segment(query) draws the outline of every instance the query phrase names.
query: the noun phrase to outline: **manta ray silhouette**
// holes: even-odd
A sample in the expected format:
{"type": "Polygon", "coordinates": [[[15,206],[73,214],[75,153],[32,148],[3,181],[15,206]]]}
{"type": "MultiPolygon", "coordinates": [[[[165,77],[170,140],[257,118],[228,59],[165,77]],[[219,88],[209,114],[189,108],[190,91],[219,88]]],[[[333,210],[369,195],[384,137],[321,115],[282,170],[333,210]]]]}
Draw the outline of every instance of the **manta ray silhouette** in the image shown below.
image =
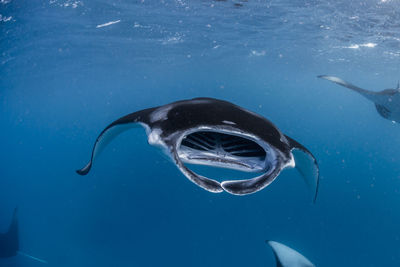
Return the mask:
{"type": "Polygon", "coordinates": [[[320,75],[316,77],[328,80],[345,87],[350,89],[360,94],[366,98],[374,103],[377,111],[383,118],[399,123],[400,121],[400,88],[398,83],[396,89],[386,89],[382,91],[378,92],[369,91],[358,87],[337,77],[324,75],[320,75]]]}
{"type": "Polygon", "coordinates": [[[137,125],[142,125],[146,130],[149,144],[161,147],[170,157],[182,173],[191,181],[200,187],[211,192],[218,193],[224,191],[237,195],[244,195],[256,192],[268,186],[279,174],[284,169],[288,167],[296,167],[303,176],[307,184],[311,189],[315,199],[317,194],[319,175],[317,162],[311,153],[303,146],[291,138],[285,135],[275,126],[271,122],[259,115],[226,101],[209,98],[194,98],[196,99],[178,101],[167,105],[146,109],[129,114],[113,122],[102,131],[95,142],[89,163],[83,168],[76,172],[81,175],[86,175],[90,170],[94,160],[109,142],[119,134],[137,125]],[[232,180],[220,182],[200,175],[187,168],[183,162],[238,170],[246,172],[258,172],[262,174],[254,178],[246,180],[232,180]]]}
{"type": "Polygon", "coordinates": [[[4,258],[16,256],[19,249],[19,234],[18,227],[17,212],[17,208],[15,208],[14,211],[11,223],[9,227],[7,232],[0,234],[0,258],[4,258]]]}
{"type": "Polygon", "coordinates": [[[29,258],[42,263],[47,263],[47,261],[34,257],[19,250],[19,229],[17,215],[17,208],[15,208],[14,211],[11,223],[9,227],[7,232],[3,233],[0,233],[0,258],[7,258],[15,256],[18,254],[29,258]]]}
{"type": "Polygon", "coordinates": [[[277,267],[314,267],[316,266],[312,263],[306,258],[298,252],[287,246],[277,242],[273,241],[266,241],[266,243],[270,245],[273,250],[276,259],[277,267]]]}

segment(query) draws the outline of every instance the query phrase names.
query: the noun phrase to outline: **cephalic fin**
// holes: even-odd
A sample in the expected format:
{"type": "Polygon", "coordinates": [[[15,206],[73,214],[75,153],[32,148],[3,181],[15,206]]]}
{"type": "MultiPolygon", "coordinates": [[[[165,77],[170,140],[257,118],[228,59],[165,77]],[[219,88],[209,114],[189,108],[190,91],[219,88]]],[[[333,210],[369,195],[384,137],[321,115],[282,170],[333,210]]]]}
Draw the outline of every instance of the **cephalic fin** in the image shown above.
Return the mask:
{"type": "Polygon", "coordinates": [[[210,192],[215,193],[219,193],[223,192],[221,185],[218,181],[199,175],[187,168],[183,163],[179,157],[177,153],[176,148],[171,150],[171,155],[179,170],[191,181],[200,187],[210,192]]]}
{"type": "Polygon", "coordinates": [[[245,195],[254,193],[261,190],[271,184],[280,173],[281,169],[278,165],[277,167],[268,172],[254,178],[245,180],[235,180],[225,181],[221,183],[222,188],[227,192],[234,195],[245,195]]]}

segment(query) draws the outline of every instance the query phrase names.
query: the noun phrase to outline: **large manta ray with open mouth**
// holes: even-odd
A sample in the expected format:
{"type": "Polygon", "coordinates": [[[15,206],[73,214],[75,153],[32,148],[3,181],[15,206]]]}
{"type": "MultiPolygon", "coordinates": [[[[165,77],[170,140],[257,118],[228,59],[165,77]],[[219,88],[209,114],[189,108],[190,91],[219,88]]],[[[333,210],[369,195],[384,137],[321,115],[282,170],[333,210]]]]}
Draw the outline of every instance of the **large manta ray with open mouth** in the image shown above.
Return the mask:
{"type": "Polygon", "coordinates": [[[324,75],[319,75],[318,78],[325,79],[350,89],[360,94],[366,98],[374,103],[377,111],[383,118],[399,123],[400,121],[400,87],[398,83],[396,89],[386,89],[378,92],[370,91],[360,88],[337,77],[324,75]]]}
{"type": "Polygon", "coordinates": [[[205,190],[216,193],[225,191],[235,195],[244,195],[254,193],[268,186],[279,174],[284,169],[288,167],[296,167],[303,176],[314,194],[314,202],[317,193],[319,174],[317,163],[312,154],[303,146],[291,138],[285,135],[275,126],[271,122],[259,115],[226,101],[209,98],[195,98],[195,99],[179,101],[159,107],[149,108],[129,114],[115,121],[105,128],[98,137],[94,145],[89,163],[76,173],[84,176],[90,171],[93,161],[109,142],[119,134],[137,125],[142,125],[146,130],[149,144],[161,147],[188,179],[205,190]],[[254,178],[245,180],[232,180],[220,182],[200,175],[187,168],[184,163],[198,164],[239,170],[246,172],[257,172],[262,174],[254,178]]]}

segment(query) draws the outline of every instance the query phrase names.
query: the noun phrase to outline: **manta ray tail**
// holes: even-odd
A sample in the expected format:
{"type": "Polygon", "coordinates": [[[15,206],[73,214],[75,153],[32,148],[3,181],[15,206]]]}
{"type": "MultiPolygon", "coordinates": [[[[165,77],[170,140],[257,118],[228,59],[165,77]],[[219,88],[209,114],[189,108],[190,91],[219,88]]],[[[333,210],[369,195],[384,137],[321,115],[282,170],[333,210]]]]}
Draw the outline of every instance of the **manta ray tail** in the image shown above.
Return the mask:
{"type": "Polygon", "coordinates": [[[290,143],[292,153],[294,157],[296,170],[297,169],[303,177],[307,185],[314,194],[313,202],[315,203],[318,191],[319,181],[319,170],[317,162],[315,158],[309,150],[293,139],[287,136],[286,137],[290,143]]]}
{"type": "Polygon", "coordinates": [[[148,115],[153,109],[147,109],[129,114],[115,121],[109,125],[101,132],[96,141],[93,147],[91,157],[89,163],[83,168],[76,171],[79,175],[85,175],[91,170],[92,164],[94,160],[104,149],[111,141],[121,133],[138,125],[138,123],[147,124],[148,115]]]}
{"type": "Polygon", "coordinates": [[[289,247],[280,243],[273,241],[268,241],[267,239],[266,243],[272,247],[273,251],[276,259],[277,267],[315,267],[315,265],[302,255],[296,251],[289,247]]]}

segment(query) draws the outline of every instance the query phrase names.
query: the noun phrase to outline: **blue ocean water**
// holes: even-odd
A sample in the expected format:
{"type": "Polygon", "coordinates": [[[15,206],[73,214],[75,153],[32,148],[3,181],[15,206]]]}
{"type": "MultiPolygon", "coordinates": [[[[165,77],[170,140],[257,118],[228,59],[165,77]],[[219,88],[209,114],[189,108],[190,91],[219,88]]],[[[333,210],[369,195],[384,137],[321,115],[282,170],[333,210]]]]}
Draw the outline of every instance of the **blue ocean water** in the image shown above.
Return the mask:
{"type": "MultiPolygon", "coordinates": [[[[178,0],[172,1],[0,0],[0,148],[0,233],[8,227],[14,207],[18,206],[21,251],[48,260],[51,266],[275,266],[274,254],[265,243],[266,239],[279,241],[299,251],[318,266],[400,266],[400,148],[400,126],[379,116],[373,104],[354,92],[316,77],[321,74],[335,75],[366,89],[377,91],[395,87],[400,77],[400,6],[397,0],[337,1],[297,0],[267,1],[192,1],[178,0]],[[134,129],[121,135],[106,148],[87,177],[74,173],[87,162],[94,141],[102,129],[117,118],[137,110],[200,96],[213,97],[230,101],[262,115],[312,151],[319,163],[321,178],[318,198],[315,205],[301,177],[295,169],[287,169],[268,187],[255,194],[239,197],[225,193],[212,194],[190,183],[170,161],[155,148],[148,145],[145,130],[134,129]]],[[[21,256],[0,260],[0,266],[38,266],[42,264],[21,256]]]]}

